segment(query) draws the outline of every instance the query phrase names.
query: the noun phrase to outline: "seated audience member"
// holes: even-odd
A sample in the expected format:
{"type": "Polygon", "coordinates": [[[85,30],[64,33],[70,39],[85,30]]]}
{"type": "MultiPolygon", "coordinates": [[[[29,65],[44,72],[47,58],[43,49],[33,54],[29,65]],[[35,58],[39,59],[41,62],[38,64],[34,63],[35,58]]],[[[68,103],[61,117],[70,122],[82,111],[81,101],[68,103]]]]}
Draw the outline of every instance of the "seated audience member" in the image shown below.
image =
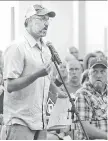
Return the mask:
{"type": "Polygon", "coordinates": [[[69,80],[67,84],[67,87],[69,92],[74,94],[81,86],[80,81],[82,73],[82,69],[81,65],[79,61],[75,59],[71,60],[70,63],[69,61],[67,65],[68,69],[69,76],[69,80]]]}
{"type": "MultiPolygon", "coordinates": [[[[94,58],[90,63],[89,71],[88,74],[89,78],[89,82],[82,86],[82,88],[77,91],[76,94],[77,97],[75,102],[75,106],[78,112],[83,125],[85,130],[87,133],[90,139],[107,139],[107,120],[108,122],[107,115],[107,110],[108,106],[107,101],[108,96],[107,95],[107,73],[107,69],[108,65],[107,64],[107,60],[106,60],[102,58],[94,58]]],[[[77,139],[81,140],[86,139],[81,127],[77,118],[75,118],[77,131],[77,139]]]]}
{"type": "Polygon", "coordinates": [[[71,60],[75,60],[75,59],[79,61],[81,65],[82,69],[82,73],[84,70],[83,63],[83,59],[76,59],[76,57],[75,56],[71,54],[67,54],[65,58],[65,60],[67,63],[71,61],[71,60]]]}
{"type": "Polygon", "coordinates": [[[95,59],[93,58],[97,56],[93,53],[88,53],[84,58],[83,62],[84,70],[88,69],[89,67],[89,65],[92,59],[95,59]]]}
{"type": "Polygon", "coordinates": [[[66,53],[65,60],[67,63],[73,59],[76,59],[74,56],[68,53],[67,55],[66,53]]]}
{"type": "Polygon", "coordinates": [[[73,46],[72,46],[70,47],[69,48],[69,53],[74,56],[78,61],[79,59],[79,52],[77,48],[73,46]]]}
{"type": "Polygon", "coordinates": [[[53,82],[55,82],[57,74],[58,74],[57,70],[54,64],[53,63],[53,68],[51,80],[53,82]]]}
{"type": "MultiPolygon", "coordinates": [[[[62,77],[64,82],[66,83],[68,80],[68,76],[67,67],[66,66],[67,62],[64,61],[59,67],[60,73],[62,77]]],[[[57,75],[55,81],[56,86],[58,86],[58,87],[62,85],[62,82],[59,74],[57,72],[57,75]]]]}
{"type": "Polygon", "coordinates": [[[97,51],[95,52],[96,56],[101,58],[101,57],[105,58],[106,57],[104,53],[101,51],[97,51]]]}
{"type": "MultiPolygon", "coordinates": [[[[68,50],[69,54],[71,54],[71,56],[75,56],[73,57],[78,60],[80,62],[82,69],[82,71],[84,71],[83,64],[83,59],[80,59],[79,55],[79,51],[76,47],[72,46],[68,48],[69,52],[68,50]]],[[[67,59],[69,62],[70,59],[69,55],[66,57],[66,61],[67,59]]]]}
{"type": "Polygon", "coordinates": [[[87,82],[88,82],[89,78],[88,75],[88,69],[87,69],[82,73],[81,78],[81,83],[82,85],[87,82]]]}
{"type": "Polygon", "coordinates": [[[69,55],[70,53],[72,57],[73,55],[75,59],[79,60],[82,65],[83,59],[80,59],[79,55],[79,51],[76,47],[72,46],[68,48],[69,55]]]}
{"type": "MultiPolygon", "coordinates": [[[[69,92],[72,97],[76,97],[74,95],[77,90],[81,87],[80,80],[82,72],[81,65],[79,61],[75,59],[73,61],[72,59],[69,63],[68,61],[67,67],[69,75],[69,79],[67,83],[66,82],[66,86],[69,92]]],[[[67,136],[72,139],[72,135],[73,135],[71,131],[70,126],[66,126],[65,128],[59,130],[59,132],[55,132],[51,133],[53,132],[48,132],[48,140],[57,140],[65,138],[67,136]]],[[[60,87],[62,91],[66,91],[65,90],[63,85],[60,87]]],[[[68,115],[67,116],[68,118],[68,115]]]]}

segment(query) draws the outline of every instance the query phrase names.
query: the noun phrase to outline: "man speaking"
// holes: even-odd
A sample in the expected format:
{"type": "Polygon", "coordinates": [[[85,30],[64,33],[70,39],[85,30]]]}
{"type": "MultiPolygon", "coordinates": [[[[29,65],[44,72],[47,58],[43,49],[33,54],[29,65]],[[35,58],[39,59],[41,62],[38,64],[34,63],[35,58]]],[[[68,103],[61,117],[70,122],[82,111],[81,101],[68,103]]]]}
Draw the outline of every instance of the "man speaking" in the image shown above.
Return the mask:
{"type": "Polygon", "coordinates": [[[46,35],[49,23],[49,18],[51,18],[55,17],[55,12],[51,11],[48,11],[47,9],[40,5],[34,5],[29,7],[25,16],[25,33],[23,39],[17,42],[13,42],[4,53],[4,70],[3,75],[4,79],[4,83],[6,90],[4,94],[4,123],[6,126],[6,139],[9,140],[32,140],[36,135],[36,139],[46,139],[46,125],[46,103],[48,95],[49,88],[52,69],[52,65],[51,54],[48,47],[47,47],[41,37],[45,37],[46,35]]]}

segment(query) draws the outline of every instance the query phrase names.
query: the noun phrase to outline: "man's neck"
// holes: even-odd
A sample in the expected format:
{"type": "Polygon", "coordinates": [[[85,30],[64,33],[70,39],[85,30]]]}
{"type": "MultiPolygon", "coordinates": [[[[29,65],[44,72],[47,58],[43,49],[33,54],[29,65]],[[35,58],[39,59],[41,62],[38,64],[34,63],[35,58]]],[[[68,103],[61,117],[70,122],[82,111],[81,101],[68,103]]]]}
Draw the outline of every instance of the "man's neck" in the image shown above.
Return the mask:
{"type": "Polygon", "coordinates": [[[69,85],[71,86],[75,86],[76,87],[80,86],[80,82],[77,82],[69,81],[69,85]]]}
{"type": "Polygon", "coordinates": [[[42,38],[38,37],[33,36],[33,37],[36,41],[37,43],[41,41],[39,40],[42,38]]]}
{"type": "MultiPolygon", "coordinates": [[[[68,78],[66,77],[62,77],[64,82],[67,82],[68,78]]],[[[62,81],[59,77],[58,81],[59,79],[59,82],[63,82],[62,81]]]]}
{"type": "Polygon", "coordinates": [[[105,90],[105,86],[101,87],[103,88],[95,88],[95,89],[98,93],[103,94],[105,90]]]}

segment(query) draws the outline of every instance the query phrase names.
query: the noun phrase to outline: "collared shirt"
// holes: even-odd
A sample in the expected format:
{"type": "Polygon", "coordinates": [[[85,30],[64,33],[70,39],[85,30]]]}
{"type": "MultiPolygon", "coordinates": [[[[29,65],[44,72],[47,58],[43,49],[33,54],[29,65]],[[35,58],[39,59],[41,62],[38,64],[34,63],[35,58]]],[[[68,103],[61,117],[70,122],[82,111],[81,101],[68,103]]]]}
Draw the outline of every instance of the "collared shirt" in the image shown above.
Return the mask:
{"type": "MultiPolygon", "coordinates": [[[[20,90],[16,91],[10,93],[6,90],[4,94],[4,123],[7,125],[13,124],[15,123],[27,126],[31,129],[34,130],[40,130],[46,127],[46,105],[50,82],[50,75],[47,76],[38,78],[33,83],[26,87],[20,90]]],[[[5,52],[4,55],[4,71],[3,76],[4,80],[8,79],[9,78],[16,78],[23,77],[32,73],[35,73],[36,71],[42,64],[47,63],[51,61],[51,55],[49,50],[47,46],[42,42],[40,47],[33,37],[27,32],[26,32],[23,38],[17,42],[13,42],[5,52]]],[[[5,81],[4,86],[5,84],[5,89],[7,86],[7,81],[5,81]]]]}
{"type": "MultiPolygon", "coordinates": [[[[90,83],[86,83],[86,85],[84,86],[76,92],[77,100],[76,98],[75,106],[77,111],[78,111],[80,119],[83,121],[89,121],[90,124],[107,133],[107,110],[108,106],[107,101],[108,96],[107,95],[107,87],[106,87],[104,92],[103,94],[99,94],[93,87],[90,83]]],[[[78,120],[77,121],[77,117],[75,117],[76,125],[77,140],[78,139],[83,140],[81,139],[86,139],[83,132],[78,120]]]]}

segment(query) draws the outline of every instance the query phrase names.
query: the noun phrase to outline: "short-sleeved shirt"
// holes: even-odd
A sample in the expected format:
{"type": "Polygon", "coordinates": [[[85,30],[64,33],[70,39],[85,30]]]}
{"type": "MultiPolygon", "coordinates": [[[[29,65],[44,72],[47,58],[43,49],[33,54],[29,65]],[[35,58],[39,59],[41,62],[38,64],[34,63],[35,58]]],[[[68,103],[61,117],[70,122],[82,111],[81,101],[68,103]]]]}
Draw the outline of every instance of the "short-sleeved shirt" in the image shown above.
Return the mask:
{"type": "MultiPolygon", "coordinates": [[[[32,83],[28,86],[20,90],[9,93],[7,90],[4,93],[4,124],[9,125],[17,123],[28,127],[33,130],[40,130],[46,127],[46,105],[50,82],[50,75],[47,76],[38,78],[32,83]]],[[[15,40],[7,49],[4,54],[4,64],[3,79],[6,80],[10,78],[18,78],[26,76],[36,72],[40,66],[41,65],[45,63],[47,63],[51,61],[51,56],[50,52],[48,48],[42,40],[41,45],[42,46],[39,46],[35,39],[26,31],[24,37],[20,40],[16,42],[15,40]],[[41,51],[40,47],[41,48],[43,49],[41,51]]],[[[7,86],[7,81],[4,81],[4,85],[6,89],[7,86]]]]}
{"type": "MultiPolygon", "coordinates": [[[[105,91],[101,94],[97,92],[89,82],[87,83],[85,84],[87,85],[85,85],[80,89],[76,92],[76,98],[77,96],[75,103],[76,110],[78,111],[80,119],[83,121],[89,121],[90,124],[107,133],[107,121],[108,123],[107,114],[107,110],[108,106],[107,101],[108,98],[107,93],[107,87],[106,85],[105,91]]],[[[76,116],[75,119],[76,123],[77,139],[83,140],[81,139],[86,139],[82,129],[76,116]]]]}

